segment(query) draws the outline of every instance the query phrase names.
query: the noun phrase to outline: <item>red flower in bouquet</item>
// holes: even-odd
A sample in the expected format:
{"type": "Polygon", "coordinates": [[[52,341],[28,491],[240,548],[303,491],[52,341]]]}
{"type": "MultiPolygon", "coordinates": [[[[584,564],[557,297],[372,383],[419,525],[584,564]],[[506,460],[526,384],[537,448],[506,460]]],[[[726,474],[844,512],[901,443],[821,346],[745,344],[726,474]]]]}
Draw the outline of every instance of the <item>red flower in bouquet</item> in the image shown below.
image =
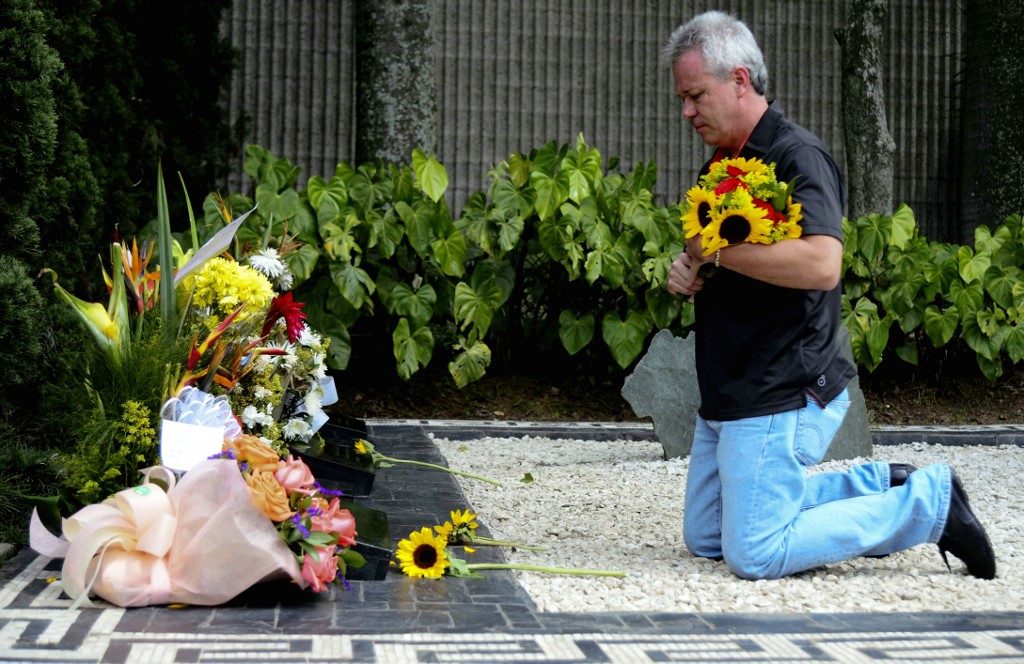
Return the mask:
{"type": "Polygon", "coordinates": [[[293,344],[303,332],[303,321],[308,317],[301,310],[304,304],[293,300],[293,295],[290,291],[273,299],[260,336],[266,336],[281,317],[285,319],[288,339],[293,344]]]}
{"type": "Polygon", "coordinates": [[[306,464],[300,459],[294,459],[290,453],[286,460],[281,463],[273,476],[288,493],[295,492],[310,493],[314,490],[315,478],[306,464]]]}
{"type": "Polygon", "coordinates": [[[321,513],[311,516],[311,529],[318,532],[337,533],[338,537],[338,544],[344,546],[355,546],[355,519],[349,510],[341,508],[339,499],[335,496],[329,504],[321,498],[319,508],[321,513]]]}
{"type": "Polygon", "coordinates": [[[306,553],[302,563],[302,575],[314,591],[319,592],[326,590],[328,585],[338,577],[338,559],[335,555],[336,545],[316,549],[316,554],[306,553]]]}

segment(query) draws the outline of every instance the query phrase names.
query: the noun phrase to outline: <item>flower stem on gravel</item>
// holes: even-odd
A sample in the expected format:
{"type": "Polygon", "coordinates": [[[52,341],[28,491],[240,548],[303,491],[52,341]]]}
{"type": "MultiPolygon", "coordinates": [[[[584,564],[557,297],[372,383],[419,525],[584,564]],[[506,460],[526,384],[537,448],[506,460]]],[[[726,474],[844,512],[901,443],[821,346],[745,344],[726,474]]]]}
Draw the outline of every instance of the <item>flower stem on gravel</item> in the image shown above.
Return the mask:
{"type": "Polygon", "coordinates": [[[485,569],[504,570],[517,570],[542,572],[558,574],[598,576],[619,577],[625,577],[627,573],[620,571],[598,570],[594,569],[560,568],[526,564],[488,563],[471,563],[466,565],[467,570],[481,570],[485,569]]]}
{"type": "Polygon", "coordinates": [[[382,460],[387,462],[412,464],[441,470],[452,473],[483,481],[500,487],[500,483],[494,480],[466,472],[427,462],[404,459],[398,459],[390,457],[377,453],[376,455],[382,460]]]}
{"type": "Polygon", "coordinates": [[[477,536],[472,541],[467,543],[471,546],[485,545],[496,546],[506,546],[513,547],[518,549],[534,551],[547,551],[546,547],[527,545],[512,541],[499,540],[477,536]]]}

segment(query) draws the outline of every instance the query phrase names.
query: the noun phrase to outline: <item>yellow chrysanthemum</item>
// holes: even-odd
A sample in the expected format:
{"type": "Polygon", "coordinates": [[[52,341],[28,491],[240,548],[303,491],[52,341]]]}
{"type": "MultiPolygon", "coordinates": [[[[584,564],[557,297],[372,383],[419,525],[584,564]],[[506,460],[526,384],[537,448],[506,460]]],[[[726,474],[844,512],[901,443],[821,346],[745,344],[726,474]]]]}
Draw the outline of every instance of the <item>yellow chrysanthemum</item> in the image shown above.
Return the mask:
{"type": "Polygon", "coordinates": [[[439,578],[444,575],[445,571],[450,565],[447,555],[445,539],[434,536],[429,528],[425,527],[411,533],[409,539],[400,541],[397,548],[396,557],[399,561],[402,572],[411,577],[430,578],[439,578]]]}
{"type": "MultiPolygon", "coordinates": [[[[198,272],[185,278],[184,288],[192,293],[192,305],[202,308],[208,307],[223,315],[231,314],[241,303],[247,304],[235,319],[237,323],[251,318],[259,321],[266,313],[275,295],[272,284],[263,274],[251,267],[220,257],[216,257],[207,261],[198,272]]],[[[215,313],[214,318],[220,317],[215,313]]]]}
{"type": "Polygon", "coordinates": [[[681,217],[686,238],[693,237],[702,231],[711,221],[711,214],[717,202],[717,198],[713,192],[704,190],[700,187],[693,187],[687,193],[686,198],[687,210],[681,217]]]}
{"type": "Polygon", "coordinates": [[[708,255],[724,247],[742,242],[752,242],[769,243],[772,226],[771,221],[767,219],[764,210],[750,207],[736,209],[726,209],[714,215],[712,222],[702,232],[702,244],[704,248],[704,255],[708,255]]]}

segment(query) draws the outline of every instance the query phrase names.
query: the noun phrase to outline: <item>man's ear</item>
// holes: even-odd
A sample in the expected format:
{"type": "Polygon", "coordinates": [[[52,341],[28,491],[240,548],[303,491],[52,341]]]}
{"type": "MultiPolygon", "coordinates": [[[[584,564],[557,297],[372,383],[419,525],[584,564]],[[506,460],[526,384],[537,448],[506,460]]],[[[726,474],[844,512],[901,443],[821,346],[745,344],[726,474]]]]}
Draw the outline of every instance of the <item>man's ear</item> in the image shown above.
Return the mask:
{"type": "Polygon", "coordinates": [[[752,89],[750,73],[747,68],[741,66],[735,68],[732,72],[731,79],[734,84],[737,94],[737,96],[741,96],[748,92],[752,89]]]}

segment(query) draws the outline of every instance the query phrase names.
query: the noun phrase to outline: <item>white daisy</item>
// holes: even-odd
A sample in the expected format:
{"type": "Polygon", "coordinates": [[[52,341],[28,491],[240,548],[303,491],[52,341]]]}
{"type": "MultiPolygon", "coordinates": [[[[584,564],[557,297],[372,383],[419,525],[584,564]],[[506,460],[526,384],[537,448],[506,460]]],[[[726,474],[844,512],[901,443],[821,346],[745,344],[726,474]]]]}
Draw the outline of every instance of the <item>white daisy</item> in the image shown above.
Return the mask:
{"type": "Polygon", "coordinates": [[[322,410],[322,399],[318,390],[312,390],[304,397],[303,402],[306,412],[310,415],[315,415],[322,410]]]}
{"type": "Polygon", "coordinates": [[[250,429],[255,425],[260,414],[258,410],[252,404],[244,408],[241,414],[241,418],[245,426],[250,429]]]}
{"type": "Polygon", "coordinates": [[[288,268],[281,259],[279,254],[275,248],[267,248],[257,253],[249,256],[249,262],[251,266],[262,273],[269,278],[275,279],[281,276],[288,268]]]}
{"type": "Polygon", "coordinates": [[[299,337],[298,342],[302,345],[308,347],[312,347],[321,343],[321,337],[308,326],[307,324],[303,323],[303,330],[299,337]]]}
{"type": "Polygon", "coordinates": [[[285,266],[285,271],[276,279],[276,283],[280,291],[285,292],[291,290],[294,282],[294,275],[290,269],[285,266]]]}
{"type": "Polygon", "coordinates": [[[283,437],[288,440],[299,439],[304,441],[309,439],[312,433],[311,427],[305,420],[294,418],[288,421],[284,428],[283,437]]]}
{"type": "Polygon", "coordinates": [[[316,353],[313,358],[313,367],[308,374],[313,377],[318,381],[326,378],[327,367],[325,361],[325,354],[321,353],[316,353]]]}

